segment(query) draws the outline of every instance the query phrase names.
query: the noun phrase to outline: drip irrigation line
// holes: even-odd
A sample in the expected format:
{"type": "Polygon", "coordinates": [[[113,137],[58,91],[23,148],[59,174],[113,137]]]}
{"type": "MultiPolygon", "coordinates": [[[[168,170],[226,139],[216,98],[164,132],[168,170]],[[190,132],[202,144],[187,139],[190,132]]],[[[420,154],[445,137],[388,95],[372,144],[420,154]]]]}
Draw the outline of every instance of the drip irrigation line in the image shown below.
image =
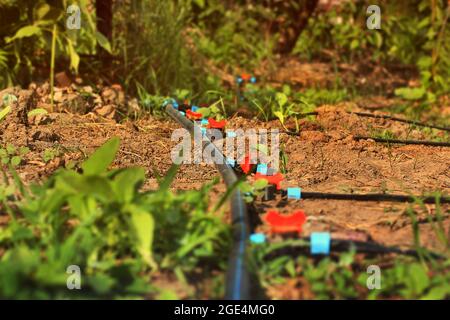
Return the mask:
{"type": "MultiPolygon", "coordinates": [[[[301,191],[301,199],[320,199],[343,200],[366,201],[389,202],[415,202],[416,199],[421,201],[425,203],[432,204],[436,202],[436,198],[431,196],[424,197],[422,196],[395,195],[393,194],[354,194],[334,193],[312,192],[307,192],[301,191]]],[[[440,203],[450,203],[450,197],[440,197],[439,200],[440,203]]],[[[286,196],[286,191],[283,191],[283,196],[286,196]]]]}
{"type": "MultiPolygon", "coordinates": [[[[232,192],[230,200],[231,206],[233,242],[232,249],[230,255],[226,279],[226,289],[225,298],[231,300],[245,300],[250,299],[250,274],[248,268],[246,256],[247,246],[247,240],[249,237],[249,220],[247,212],[247,208],[241,193],[238,189],[232,192]]],[[[219,149],[205,136],[203,136],[204,147],[212,148],[215,154],[215,158],[219,160],[215,165],[223,178],[227,188],[233,188],[238,180],[235,174],[232,167],[227,163],[226,159],[219,149]]],[[[165,112],[186,129],[192,133],[195,131],[201,132],[200,127],[196,124],[180,114],[171,104],[167,104],[165,112]]]]}
{"type": "MultiPolygon", "coordinates": [[[[362,112],[344,111],[348,114],[354,114],[361,117],[365,117],[381,119],[385,119],[393,121],[405,123],[414,125],[424,127],[432,128],[445,131],[450,131],[450,127],[442,126],[434,124],[430,124],[418,121],[399,118],[394,116],[386,115],[381,115],[370,113],[362,112]]],[[[304,113],[299,114],[299,117],[315,116],[319,115],[319,112],[315,111],[312,112],[304,113]]]]}
{"type": "Polygon", "coordinates": [[[375,142],[386,143],[396,144],[417,145],[431,146],[444,147],[450,147],[450,142],[425,141],[421,140],[406,140],[392,139],[380,138],[364,136],[355,136],[354,139],[357,140],[367,140],[371,139],[375,141],[375,142]]]}
{"type": "Polygon", "coordinates": [[[446,127],[433,124],[428,124],[426,123],[413,120],[409,120],[396,117],[387,115],[381,115],[363,112],[347,112],[350,114],[354,114],[363,117],[377,118],[382,119],[386,119],[399,122],[411,124],[418,126],[427,127],[445,131],[450,131],[450,127],[446,127]]]}
{"type": "MultiPolygon", "coordinates": [[[[374,242],[355,241],[344,239],[331,239],[330,248],[330,253],[335,252],[347,252],[353,248],[357,253],[370,254],[396,254],[410,256],[417,258],[421,256],[417,250],[409,249],[404,250],[394,246],[387,246],[374,242]]],[[[288,247],[281,247],[268,254],[268,259],[284,254],[297,255],[305,253],[310,247],[310,243],[309,238],[304,237],[299,240],[304,240],[304,244],[293,244],[288,247]]],[[[440,254],[427,250],[426,252],[431,258],[438,259],[446,259],[446,257],[440,254]]]]}

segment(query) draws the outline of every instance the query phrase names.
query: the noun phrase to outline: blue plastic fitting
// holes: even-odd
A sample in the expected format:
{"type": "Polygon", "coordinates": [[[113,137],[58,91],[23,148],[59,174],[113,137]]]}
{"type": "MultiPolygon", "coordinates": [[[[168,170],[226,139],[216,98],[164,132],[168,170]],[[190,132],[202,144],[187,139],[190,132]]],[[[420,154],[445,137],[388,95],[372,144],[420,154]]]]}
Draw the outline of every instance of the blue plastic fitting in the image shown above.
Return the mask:
{"type": "Polygon", "coordinates": [[[233,167],[236,165],[236,161],[233,159],[227,158],[226,161],[226,163],[233,167]]]}
{"type": "Polygon", "coordinates": [[[267,175],[268,168],[267,164],[258,164],[257,167],[257,172],[264,175],[267,175]]]}
{"type": "Polygon", "coordinates": [[[266,242],[266,238],[265,234],[261,233],[253,233],[255,234],[251,234],[249,238],[251,243],[256,244],[262,244],[266,242]]]}
{"type": "Polygon", "coordinates": [[[292,188],[287,188],[287,195],[288,199],[292,199],[299,200],[301,199],[301,188],[294,187],[292,188]]]}
{"type": "Polygon", "coordinates": [[[331,237],[330,233],[326,232],[313,232],[312,234],[311,232],[310,240],[311,254],[315,255],[317,254],[321,254],[328,255],[330,252],[331,241],[331,237]]]}

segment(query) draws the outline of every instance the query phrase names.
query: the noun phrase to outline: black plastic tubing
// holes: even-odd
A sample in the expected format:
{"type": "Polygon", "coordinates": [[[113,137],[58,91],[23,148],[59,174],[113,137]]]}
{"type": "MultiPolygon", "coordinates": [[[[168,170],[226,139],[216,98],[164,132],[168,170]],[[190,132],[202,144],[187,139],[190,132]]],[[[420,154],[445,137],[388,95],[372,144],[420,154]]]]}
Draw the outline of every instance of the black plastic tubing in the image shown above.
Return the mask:
{"type": "MultiPolygon", "coordinates": [[[[246,257],[247,245],[247,240],[249,236],[249,222],[247,212],[247,207],[239,190],[234,190],[230,198],[231,208],[233,243],[229,259],[229,266],[226,277],[226,288],[225,299],[234,300],[245,300],[250,299],[250,276],[246,257]]],[[[232,168],[226,161],[225,157],[219,149],[205,136],[203,138],[203,146],[212,148],[215,154],[215,158],[220,160],[215,165],[228,188],[233,187],[238,180],[232,168]]],[[[192,133],[196,130],[200,131],[200,127],[192,121],[191,121],[184,116],[169,103],[165,110],[168,115],[190,132],[192,133]]]]}

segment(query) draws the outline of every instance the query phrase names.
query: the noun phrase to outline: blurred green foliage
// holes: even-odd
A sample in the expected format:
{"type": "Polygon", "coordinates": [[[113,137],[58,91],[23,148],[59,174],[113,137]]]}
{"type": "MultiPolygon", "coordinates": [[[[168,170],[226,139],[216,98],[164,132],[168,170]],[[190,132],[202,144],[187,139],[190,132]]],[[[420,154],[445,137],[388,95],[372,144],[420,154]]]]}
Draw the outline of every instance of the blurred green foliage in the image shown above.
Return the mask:
{"type": "Polygon", "coordinates": [[[381,8],[381,30],[371,30],[366,27],[366,8],[372,3],[369,1],[347,2],[342,6],[310,19],[309,26],[301,35],[294,52],[306,58],[323,57],[337,61],[353,62],[363,59],[368,63],[379,63],[403,65],[415,65],[420,76],[421,84],[420,88],[405,88],[396,92],[399,96],[409,100],[427,99],[434,103],[436,93],[447,93],[450,89],[450,29],[449,20],[450,8],[446,1],[413,0],[415,1],[383,1],[378,4],[381,8]]]}
{"type": "Polygon", "coordinates": [[[112,52],[114,59],[106,75],[120,81],[129,90],[136,93],[138,84],[152,95],[173,95],[176,89],[186,89],[193,93],[221,89],[216,70],[232,75],[238,70],[252,70],[269,65],[277,59],[281,43],[290,48],[286,42],[297,42],[293,53],[308,59],[331,59],[336,61],[381,63],[414,66],[420,76],[420,86],[416,88],[404,88],[396,92],[400,97],[410,100],[423,100],[434,102],[437,94],[448,92],[450,73],[448,5],[445,0],[381,1],[381,30],[368,30],[366,25],[368,1],[347,2],[333,9],[318,11],[311,15],[307,8],[315,1],[258,1],[240,0],[230,1],[206,0],[130,1],[126,3],[116,2],[113,8],[113,38],[111,44],[96,30],[94,2],[87,0],[78,1],[81,11],[82,26],[80,30],[67,30],[65,24],[67,17],[66,8],[70,4],[67,0],[33,1],[0,0],[0,88],[15,84],[26,84],[33,80],[48,79],[51,44],[51,30],[54,24],[58,26],[56,71],[63,70],[88,74],[100,68],[102,57],[97,55],[98,45],[112,52]],[[309,22],[305,27],[299,22],[307,16],[309,22]]]}
{"type": "MultiPolygon", "coordinates": [[[[145,169],[137,167],[107,170],[119,149],[119,139],[113,138],[97,150],[80,165],[81,172],[61,168],[46,181],[29,189],[22,186],[14,167],[21,163],[14,160],[18,151],[12,146],[0,150],[2,162],[3,179],[0,183],[0,196],[1,212],[9,217],[9,222],[0,226],[0,297],[18,299],[138,297],[159,291],[146,277],[156,270],[165,270],[176,273],[180,277],[201,265],[203,270],[225,268],[230,238],[230,230],[219,215],[208,214],[208,194],[211,184],[201,189],[174,194],[168,190],[178,168],[173,167],[164,179],[160,179],[159,190],[143,192],[138,191],[145,179],[145,169]],[[66,283],[69,276],[65,270],[71,265],[78,265],[82,272],[81,276],[82,290],[67,290],[66,283]],[[8,172],[17,178],[10,184],[8,172]],[[7,164],[9,171],[3,170],[7,164]]],[[[28,151],[20,149],[20,155],[28,151]]]]}

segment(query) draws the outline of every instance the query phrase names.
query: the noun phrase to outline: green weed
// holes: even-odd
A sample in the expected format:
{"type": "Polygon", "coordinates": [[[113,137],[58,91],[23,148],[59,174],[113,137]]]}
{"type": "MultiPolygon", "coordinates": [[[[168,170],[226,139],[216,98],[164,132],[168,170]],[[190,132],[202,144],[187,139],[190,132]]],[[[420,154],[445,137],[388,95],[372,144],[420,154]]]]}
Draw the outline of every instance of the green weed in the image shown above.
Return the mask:
{"type": "MultiPolygon", "coordinates": [[[[3,208],[10,217],[9,223],[0,226],[0,277],[5,280],[0,283],[0,297],[22,299],[29,298],[97,298],[140,297],[158,290],[143,276],[159,269],[166,269],[181,274],[192,272],[196,267],[224,268],[230,239],[228,226],[219,216],[208,213],[208,193],[211,186],[207,185],[199,191],[190,191],[174,194],[168,190],[177,168],[173,167],[165,179],[160,180],[160,189],[141,193],[140,188],[145,179],[145,171],[138,167],[108,170],[119,147],[119,139],[113,138],[80,165],[81,172],[61,168],[45,182],[25,189],[22,185],[19,189],[5,180],[1,185],[0,192],[3,208]],[[82,290],[68,290],[66,286],[67,277],[66,270],[71,265],[79,266],[82,271],[82,290]],[[9,197],[16,194],[14,201],[9,197]]],[[[13,154],[12,150],[6,150],[8,155],[13,154]]]]}

